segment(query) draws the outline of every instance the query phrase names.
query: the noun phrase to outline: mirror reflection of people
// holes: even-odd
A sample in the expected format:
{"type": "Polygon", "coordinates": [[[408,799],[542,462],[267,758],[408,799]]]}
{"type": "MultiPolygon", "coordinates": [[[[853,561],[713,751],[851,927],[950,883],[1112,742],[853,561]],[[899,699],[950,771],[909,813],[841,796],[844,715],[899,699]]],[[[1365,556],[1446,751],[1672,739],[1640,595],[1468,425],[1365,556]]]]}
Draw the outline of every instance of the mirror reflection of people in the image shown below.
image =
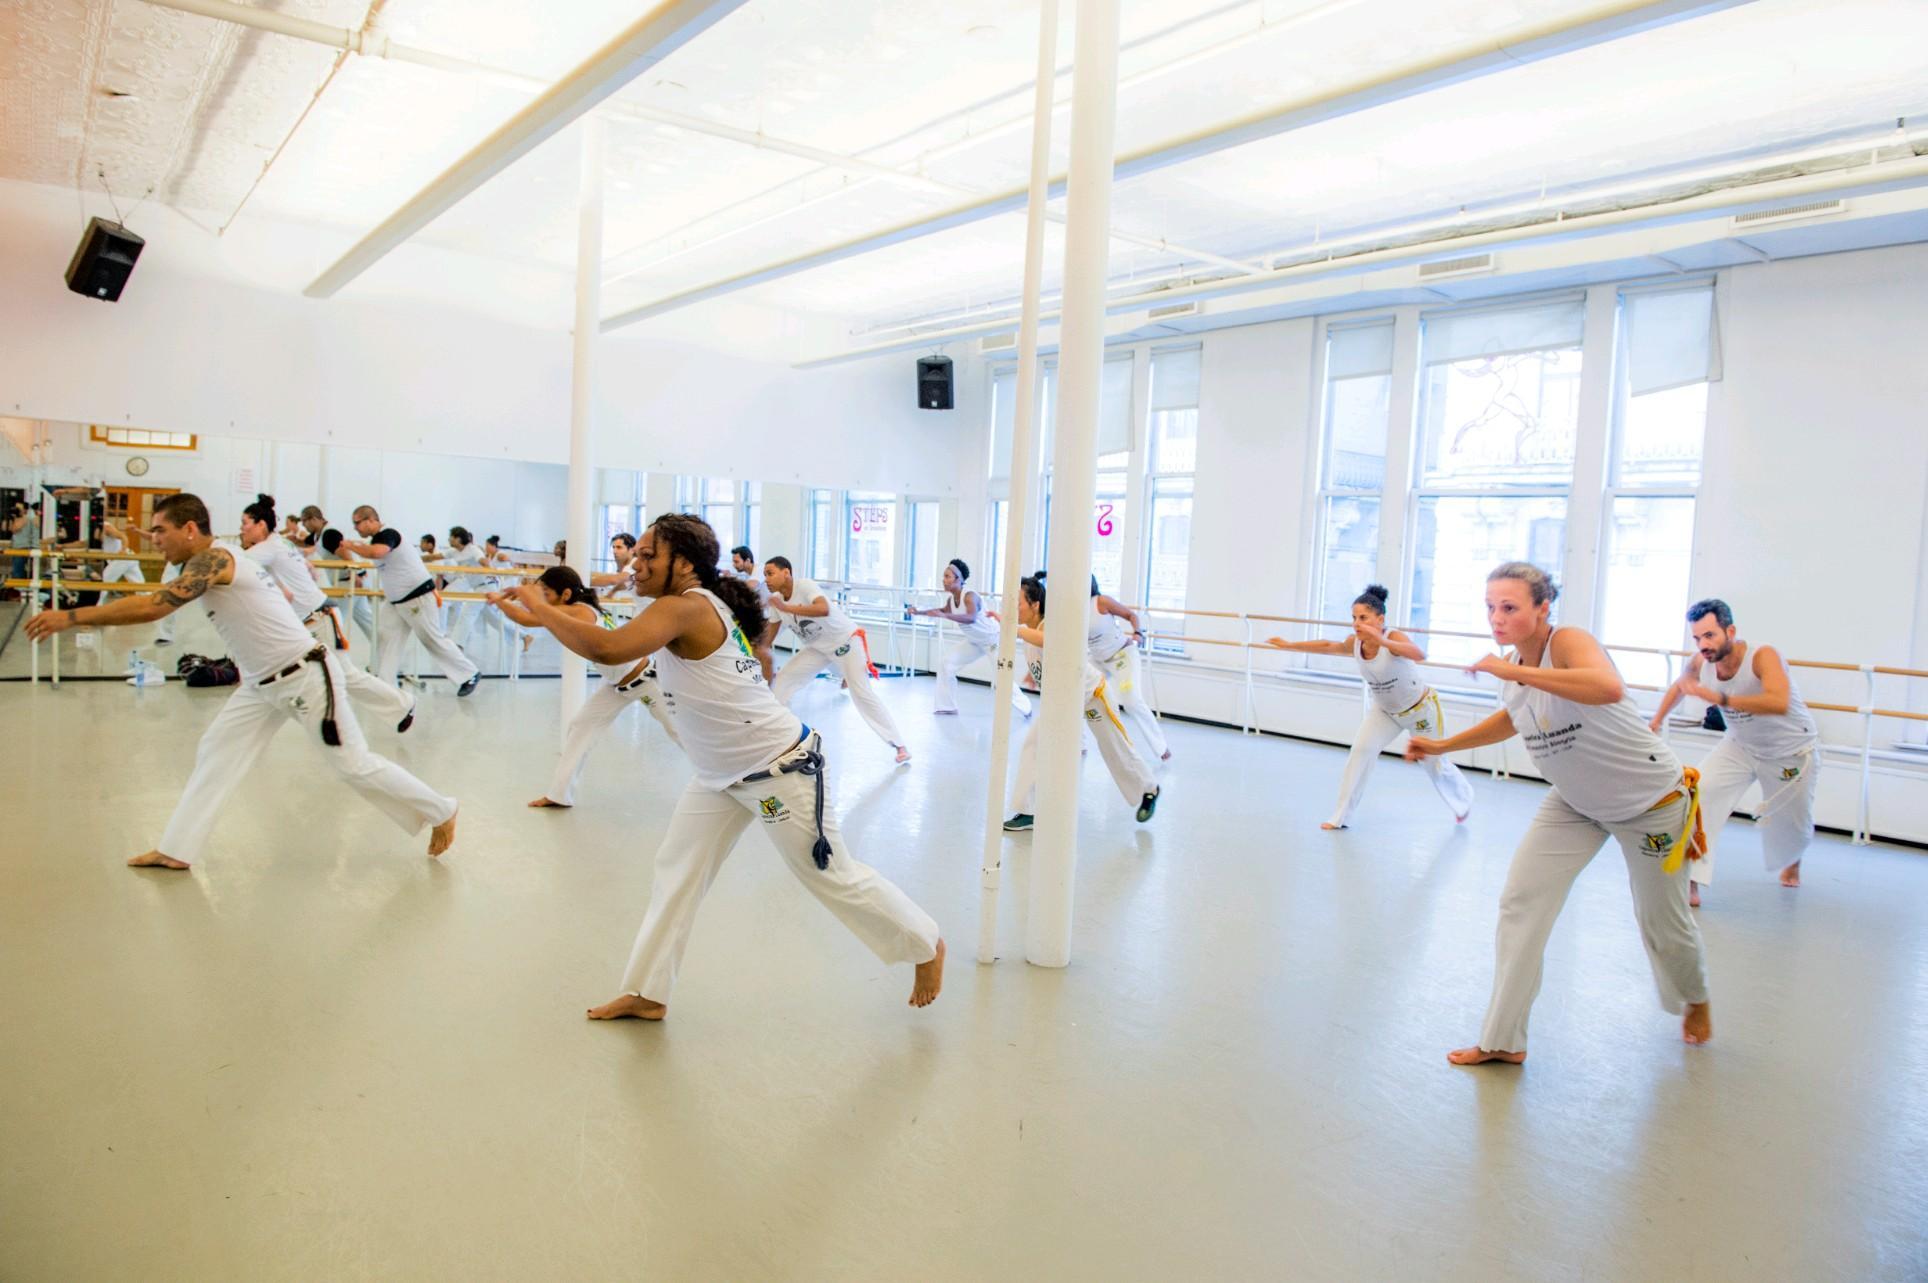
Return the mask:
{"type": "Polygon", "coordinates": [[[435,585],[416,548],[409,545],[395,528],[385,526],[374,507],[363,504],[353,512],[354,527],[364,541],[342,540],[340,548],[378,563],[383,604],[377,618],[377,676],[391,684],[398,680],[407,640],[412,635],[463,697],[472,693],[480,680],[480,669],[450,640],[442,628],[434,595],[435,585]]]}
{"type": "Polygon", "coordinates": [[[895,750],[895,765],[907,765],[912,757],[890,712],[879,695],[855,634],[855,623],[810,579],[796,576],[788,559],[779,555],[765,561],[766,604],[788,622],[800,644],[770,686],[777,700],[788,706],[805,685],[825,669],[836,669],[847,685],[856,709],[875,734],[895,750]]]}

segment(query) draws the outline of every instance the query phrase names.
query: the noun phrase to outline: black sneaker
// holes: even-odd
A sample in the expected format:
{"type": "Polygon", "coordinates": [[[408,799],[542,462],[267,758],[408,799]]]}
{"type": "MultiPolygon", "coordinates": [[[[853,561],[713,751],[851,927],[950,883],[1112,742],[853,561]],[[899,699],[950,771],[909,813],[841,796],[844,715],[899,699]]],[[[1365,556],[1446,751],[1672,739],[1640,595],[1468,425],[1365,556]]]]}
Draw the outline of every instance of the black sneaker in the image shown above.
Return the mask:
{"type": "Polygon", "coordinates": [[[1022,832],[1029,831],[1033,828],[1034,818],[1031,814],[1017,813],[1006,820],[1002,827],[1005,832],[1022,832]]]}
{"type": "Polygon", "coordinates": [[[1136,820],[1142,824],[1153,818],[1162,789],[1156,789],[1144,795],[1136,814],[1136,820]]]}
{"type": "Polygon", "coordinates": [[[396,731],[398,734],[407,732],[412,725],[415,718],[416,709],[412,705],[404,718],[397,724],[396,731]]]}
{"type": "Polygon", "coordinates": [[[458,697],[465,697],[473,693],[480,681],[480,673],[478,672],[460,686],[457,692],[458,697]]]}

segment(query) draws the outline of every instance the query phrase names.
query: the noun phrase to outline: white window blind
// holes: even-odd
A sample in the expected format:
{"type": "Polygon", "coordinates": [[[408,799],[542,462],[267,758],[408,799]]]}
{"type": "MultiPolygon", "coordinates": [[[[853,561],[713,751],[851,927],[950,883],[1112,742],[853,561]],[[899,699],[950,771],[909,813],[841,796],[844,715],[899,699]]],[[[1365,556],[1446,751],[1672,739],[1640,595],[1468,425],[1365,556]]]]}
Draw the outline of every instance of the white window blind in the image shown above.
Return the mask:
{"type": "Polygon", "coordinates": [[[1711,283],[1690,288],[1622,293],[1622,301],[1630,395],[1638,396],[1718,379],[1718,349],[1711,283]]]}
{"type": "Polygon", "coordinates": [[[1133,364],[1131,356],[1106,361],[1102,369],[1099,421],[1097,431],[1097,452],[1100,456],[1129,451],[1132,447],[1131,391],[1133,364]]]}
{"type": "Polygon", "coordinates": [[[1393,324],[1387,321],[1364,326],[1331,329],[1328,334],[1327,377],[1331,379],[1389,375],[1392,371],[1393,349],[1393,324]]]}
{"type": "Polygon", "coordinates": [[[1584,319],[1584,295],[1577,295],[1527,306],[1432,313],[1423,316],[1423,360],[1430,365],[1580,345],[1584,319]]]}
{"type": "Polygon", "coordinates": [[[1199,405],[1201,349],[1188,349],[1154,352],[1152,359],[1152,408],[1154,412],[1195,408],[1199,405]]]}

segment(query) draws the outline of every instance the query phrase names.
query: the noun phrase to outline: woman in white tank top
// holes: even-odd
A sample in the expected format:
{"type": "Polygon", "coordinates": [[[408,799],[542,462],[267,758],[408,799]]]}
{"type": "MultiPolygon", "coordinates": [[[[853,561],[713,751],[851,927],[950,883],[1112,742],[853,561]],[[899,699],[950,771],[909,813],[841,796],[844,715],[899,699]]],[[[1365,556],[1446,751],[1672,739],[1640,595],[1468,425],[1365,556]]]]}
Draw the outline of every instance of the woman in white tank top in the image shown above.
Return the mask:
{"type": "MultiPolygon", "coordinates": [[[[635,662],[591,663],[602,681],[573,717],[564,733],[564,743],[546,793],[526,805],[533,808],[571,808],[575,802],[575,792],[590,750],[626,707],[638,702],[647,708],[675,744],[678,738],[670,715],[672,710],[662,692],[652,661],[647,658],[635,662]]],[[[619,621],[601,608],[595,588],[584,585],[577,571],[567,566],[551,566],[534,583],[544,602],[571,618],[595,624],[606,631],[615,631],[619,621]]],[[[507,592],[490,595],[489,603],[522,628],[537,629],[543,625],[507,592]]]]}
{"type": "MultiPolygon", "coordinates": [[[[940,715],[955,715],[958,711],[956,697],[959,671],[980,657],[995,658],[999,637],[999,625],[988,613],[979,595],[968,587],[970,568],[962,559],[953,559],[944,569],[942,580],[947,600],[943,607],[910,610],[910,614],[947,620],[958,627],[958,640],[947,648],[939,663],[933,712],[940,715]]],[[[1013,683],[1012,705],[1024,718],[1032,715],[1029,701],[1013,683]]]]}
{"type": "Polygon", "coordinates": [[[657,855],[650,902],[623,978],[621,996],[588,1012],[591,1019],[662,1019],[702,897],[748,825],[757,820],[797,879],[885,963],[908,962],[916,966],[910,1004],[921,1007],[935,1000],[941,987],[944,947],[935,923],[898,888],[851,856],[825,794],[822,742],[771,694],[749,640],[763,632],[762,605],[747,584],[719,575],[717,539],[709,524],[690,514],[666,514],[642,533],[634,559],[636,591],[655,600],[632,620],[612,630],[551,605],[532,584],[517,589],[520,604],[567,648],[598,665],[631,665],[655,655],[663,692],[675,703],[678,734],[695,773],[677,804],[657,855]]]}
{"type": "MultiPolygon", "coordinates": [[[[1440,738],[1447,733],[1438,695],[1420,676],[1416,662],[1425,660],[1425,652],[1403,632],[1385,629],[1386,588],[1370,584],[1351,604],[1355,634],[1345,641],[1290,642],[1275,636],[1267,644],[1288,651],[1356,659],[1371,703],[1345,764],[1335,811],[1320,827],[1328,831],[1345,828],[1361,800],[1369,774],[1385,749],[1404,732],[1440,738]]],[[[1435,788],[1459,822],[1465,820],[1474,801],[1470,782],[1448,759],[1434,755],[1422,759],[1435,788]]]]}
{"type": "Polygon", "coordinates": [[[1619,842],[1629,873],[1635,912],[1663,1008],[1683,1015],[1683,1039],[1696,1045],[1711,1039],[1711,1018],[1700,933],[1689,909],[1682,859],[1693,854],[1698,824],[1698,775],[1682,767],[1637,709],[1606,652],[1592,636],[1576,628],[1553,628],[1548,617],[1558,591],[1544,570],[1518,561],[1497,567],[1487,578],[1487,614],[1496,643],[1513,648],[1511,656],[1487,655],[1468,669],[1501,680],[1503,708],[1462,734],[1445,739],[1413,736],[1406,752],[1410,760],[1494,744],[1520,734],[1535,766],[1552,786],[1513,859],[1500,905],[1494,987],[1478,1044],[1448,1054],[1455,1065],[1524,1061],[1528,1016],[1540,984],[1544,948],[1573,882],[1610,836],[1619,842]]]}

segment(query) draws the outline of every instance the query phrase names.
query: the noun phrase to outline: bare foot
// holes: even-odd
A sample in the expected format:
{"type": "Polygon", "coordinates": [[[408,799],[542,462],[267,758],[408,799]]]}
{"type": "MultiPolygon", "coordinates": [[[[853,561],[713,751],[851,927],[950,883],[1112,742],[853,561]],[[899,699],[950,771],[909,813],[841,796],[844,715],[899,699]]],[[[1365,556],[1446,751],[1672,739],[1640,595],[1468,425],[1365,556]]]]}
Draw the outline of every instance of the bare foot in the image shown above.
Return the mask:
{"type": "Polygon", "coordinates": [[[1524,1063],[1527,1053],[1520,1052],[1491,1051],[1475,1046],[1451,1051],[1446,1055],[1449,1063],[1462,1066],[1471,1066],[1496,1062],[1516,1065],[1524,1063]]]}
{"type": "Polygon", "coordinates": [[[1342,824],[1338,824],[1329,821],[1322,822],[1320,826],[1322,830],[1331,831],[1336,831],[1342,829],[1347,826],[1342,824]]]}
{"type": "Polygon", "coordinates": [[[564,804],[543,796],[528,803],[527,806],[531,808],[545,808],[570,809],[570,804],[564,804]]]}
{"type": "Polygon", "coordinates": [[[189,864],[165,855],[157,850],[152,850],[127,860],[128,867],[154,867],[172,870],[189,870],[189,864]]]}
{"type": "Polygon", "coordinates": [[[1782,871],[1780,875],[1780,883],[1783,887],[1792,888],[1797,888],[1801,885],[1800,876],[1800,864],[1798,860],[1782,871]]]}
{"type": "Polygon", "coordinates": [[[911,760],[911,755],[907,747],[899,746],[896,753],[894,764],[898,766],[907,765],[911,760]]]}
{"type": "Polygon", "coordinates": [[[438,857],[449,849],[454,840],[457,818],[457,814],[452,814],[447,820],[433,827],[428,849],[429,857],[438,857]]]}
{"type": "Polygon", "coordinates": [[[944,941],[940,938],[937,943],[935,956],[932,960],[916,965],[913,989],[908,1004],[920,1008],[935,1001],[941,991],[943,970],[946,953],[944,941]]]}
{"type": "Polygon", "coordinates": [[[954,709],[933,709],[934,715],[943,716],[954,716],[958,714],[958,710],[954,709]]]}
{"type": "Polygon", "coordinates": [[[1690,880],[1690,894],[1689,899],[1690,907],[1696,908],[1701,907],[1700,887],[1698,883],[1690,880]]]}
{"type": "Polygon", "coordinates": [[[1711,1041],[1712,1033],[1710,1003],[1688,1004],[1683,1017],[1682,1031],[1684,1041],[1694,1045],[1704,1044],[1711,1041]]]}
{"type": "Polygon", "coordinates": [[[666,1017],[666,1004],[656,1002],[634,995],[624,995],[605,1004],[587,1010],[587,1018],[593,1020],[637,1019],[659,1021],[666,1017]]]}

